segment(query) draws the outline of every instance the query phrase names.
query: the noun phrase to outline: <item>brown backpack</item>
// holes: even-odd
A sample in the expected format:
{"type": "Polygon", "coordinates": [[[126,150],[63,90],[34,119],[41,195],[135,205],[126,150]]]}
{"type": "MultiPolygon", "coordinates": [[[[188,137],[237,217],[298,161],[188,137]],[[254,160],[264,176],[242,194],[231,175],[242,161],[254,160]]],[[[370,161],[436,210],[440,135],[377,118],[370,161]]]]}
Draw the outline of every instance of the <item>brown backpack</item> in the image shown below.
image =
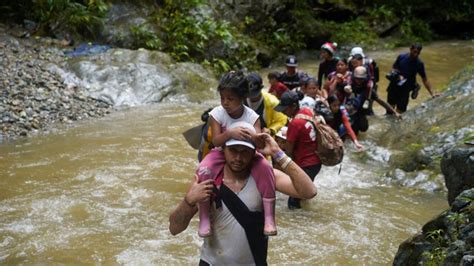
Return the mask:
{"type": "Polygon", "coordinates": [[[320,159],[322,164],[328,166],[333,166],[338,164],[342,162],[344,153],[343,142],[336,131],[328,125],[324,123],[324,120],[318,122],[316,117],[302,114],[297,114],[295,118],[303,119],[311,122],[316,131],[316,138],[317,146],[316,153],[320,159]]]}

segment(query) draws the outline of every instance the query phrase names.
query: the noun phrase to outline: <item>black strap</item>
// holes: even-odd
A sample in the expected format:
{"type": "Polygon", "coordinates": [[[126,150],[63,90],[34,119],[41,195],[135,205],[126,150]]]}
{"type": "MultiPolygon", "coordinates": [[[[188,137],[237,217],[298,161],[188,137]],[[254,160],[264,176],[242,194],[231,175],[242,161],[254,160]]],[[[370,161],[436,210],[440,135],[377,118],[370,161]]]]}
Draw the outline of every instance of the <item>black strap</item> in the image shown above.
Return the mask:
{"type": "Polygon", "coordinates": [[[251,212],[248,208],[233,191],[223,184],[220,187],[218,194],[220,199],[222,199],[233,216],[244,229],[247,237],[252,254],[256,265],[267,265],[267,261],[268,237],[263,234],[264,220],[264,216],[262,212],[251,212]]]}

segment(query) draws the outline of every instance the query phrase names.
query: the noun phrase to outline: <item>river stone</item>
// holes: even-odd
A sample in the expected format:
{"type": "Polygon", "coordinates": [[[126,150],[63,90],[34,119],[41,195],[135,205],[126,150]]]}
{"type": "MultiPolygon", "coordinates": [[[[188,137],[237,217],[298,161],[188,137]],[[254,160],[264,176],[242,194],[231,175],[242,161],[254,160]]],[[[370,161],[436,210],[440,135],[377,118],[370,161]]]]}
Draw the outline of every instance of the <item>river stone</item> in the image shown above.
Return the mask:
{"type": "Polygon", "coordinates": [[[394,266],[418,265],[425,251],[430,251],[432,248],[432,244],[424,240],[423,234],[418,234],[400,244],[399,249],[395,256],[393,263],[394,266]]]}
{"type": "Polygon", "coordinates": [[[470,266],[474,265],[474,255],[465,255],[461,260],[460,264],[458,265],[463,266],[470,266]]]}
{"type": "Polygon", "coordinates": [[[462,241],[458,240],[451,243],[451,244],[447,250],[446,258],[445,259],[443,263],[443,265],[459,265],[460,262],[463,256],[466,249],[466,244],[462,241]]]}
{"type": "Polygon", "coordinates": [[[188,100],[207,100],[216,96],[208,91],[216,86],[217,82],[213,76],[200,65],[189,63],[174,63],[169,55],[157,51],[118,49],[111,49],[105,53],[98,55],[71,59],[68,64],[68,68],[72,71],[74,75],[56,67],[49,67],[50,71],[55,72],[61,76],[65,83],[79,85],[87,90],[88,96],[115,106],[136,106],[159,102],[179,93],[186,96],[188,100]]]}
{"type": "Polygon", "coordinates": [[[469,147],[467,148],[461,148],[455,149],[445,154],[441,162],[441,169],[444,175],[445,179],[445,183],[448,190],[448,203],[451,205],[457,195],[463,191],[470,188],[474,188],[474,148],[469,147]]]}

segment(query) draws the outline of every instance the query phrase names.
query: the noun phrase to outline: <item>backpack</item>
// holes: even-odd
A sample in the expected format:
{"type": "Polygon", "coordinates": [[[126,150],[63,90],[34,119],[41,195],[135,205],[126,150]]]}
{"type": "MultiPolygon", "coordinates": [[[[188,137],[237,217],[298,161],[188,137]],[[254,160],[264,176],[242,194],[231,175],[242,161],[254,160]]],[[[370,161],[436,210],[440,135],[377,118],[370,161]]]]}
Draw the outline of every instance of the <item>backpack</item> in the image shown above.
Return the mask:
{"type": "Polygon", "coordinates": [[[321,101],[317,101],[314,110],[314,112],[318,115],[322,116],[327,124],[329,124],[333,122],[334,116],[331,110],[321,101]]]}
{"type": "Polygon", "coordinates": [[[317,122],[317,117],[302,114],[298,114],[294,117],[302,119],[311,122],[316,131],[316,136],[317,146],[316,153],[320,159],[322,164],[328,166],[333,166],[338,164],[342,162],[344,153],[343,142],[336,131],[328,125],[321,122],[317,122]]]}

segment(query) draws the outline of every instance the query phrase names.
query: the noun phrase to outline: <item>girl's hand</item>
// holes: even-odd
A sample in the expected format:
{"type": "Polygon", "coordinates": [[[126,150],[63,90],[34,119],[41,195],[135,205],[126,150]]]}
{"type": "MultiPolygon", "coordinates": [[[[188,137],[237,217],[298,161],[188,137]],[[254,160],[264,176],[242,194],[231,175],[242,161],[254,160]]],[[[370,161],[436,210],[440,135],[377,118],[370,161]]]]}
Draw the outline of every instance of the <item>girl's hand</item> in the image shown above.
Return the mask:
{"type": "Polygon", "coordinates": [[[364,150],[364,146],[357,141],[359,140],[355,140],[354,143],[355,146],[358,151],[362,151],[364,150]]]}
{"type": "Polygon", "coordinates": [[[252,133],[249,129],[242,127],[238,127],[230,129],[229,128],[231,138],[239,140],[244,140],[251,139],[253,134],[252,133]]]}

